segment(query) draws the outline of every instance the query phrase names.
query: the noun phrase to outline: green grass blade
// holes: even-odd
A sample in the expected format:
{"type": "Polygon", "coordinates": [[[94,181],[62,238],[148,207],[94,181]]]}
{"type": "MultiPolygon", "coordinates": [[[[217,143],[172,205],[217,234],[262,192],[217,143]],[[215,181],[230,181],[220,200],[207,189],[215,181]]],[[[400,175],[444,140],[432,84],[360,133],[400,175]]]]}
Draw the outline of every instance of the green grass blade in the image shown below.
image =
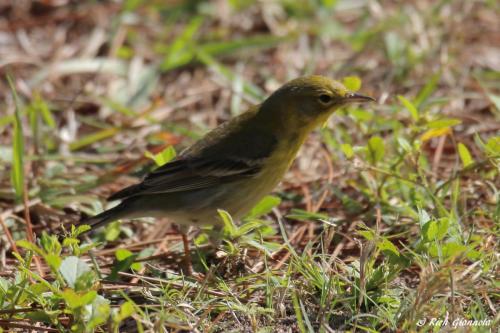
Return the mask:
{"type": "Polygon", "coordinates": [[[17,93],[15,89],[14,83],[9,75],[7,75],[7,79],[14,99],[15,105],[14,123],[13,148],[13,159],[11,173],[11,181],[18,199],[22,197],[23,193],[24,185],[24,172],[23,168],[24,164],[23,160],[24,158],[24,143],[23,130],[20,112],[20,105],[17,93]]]}
{"type": "Polygon", "coordinates": [[[101,130],[99,131],[86,136],[81,139],[74,142],[70,144],[70,149],[71,151],[75,151],[99,141],[106,139],[113,136],[117,133],[118,133],[120,129],[118,128],[109,128],[107,129],[101,130]]]}

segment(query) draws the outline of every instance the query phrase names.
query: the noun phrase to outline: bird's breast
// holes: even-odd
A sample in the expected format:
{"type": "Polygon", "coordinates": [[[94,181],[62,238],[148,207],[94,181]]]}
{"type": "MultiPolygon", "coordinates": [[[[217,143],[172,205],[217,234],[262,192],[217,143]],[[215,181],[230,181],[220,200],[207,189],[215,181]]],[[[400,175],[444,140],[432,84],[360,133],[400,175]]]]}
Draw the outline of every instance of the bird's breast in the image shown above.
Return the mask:
{"type": "Polygon", "coordinates": [[[263,160],[262,167],[259,172],[251,176],[243,178],[237,181],[222,184],[200,191],[194,191],[188,196],[184,198],[186,202],[180,203],[177,218],[180,220],[186,220],[186,223],[203,224],[207,223],[211,224],[215,224],[219,223],[217,209],[227,210],[236,221],[243,217],[266,195],[273,191],[282,179],[292,163],[303,140],[302,136],[297,136],[281,142],[277,145],[276,150],[263,160]],[[189,210],[183,209],[183,206],[191,206],[189,210]]]}

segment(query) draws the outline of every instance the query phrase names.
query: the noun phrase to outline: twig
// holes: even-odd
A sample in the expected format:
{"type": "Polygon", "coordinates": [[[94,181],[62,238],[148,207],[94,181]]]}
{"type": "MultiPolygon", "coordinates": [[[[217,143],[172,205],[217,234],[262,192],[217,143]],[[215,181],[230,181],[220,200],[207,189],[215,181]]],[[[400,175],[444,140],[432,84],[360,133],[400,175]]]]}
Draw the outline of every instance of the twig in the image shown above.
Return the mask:
{"type": "Polygon", "coordinates": [[[1,224],[5,234],[10,244],[10,245],[14,252],[19,253],[19,251],[15,243],[9,230],[2,217],[1,215],[0,218],[0,224],[1,224]]]}
{"type": "MultiPolygon", "coordinates": [[[[26,229],[27,237],[28,241],[34,244],[35,244],[35,240],[33,236],[33,230],[29,211],[29,207],[28,190],[26,182],[24,182],[23,187],[23,196],[22,196],[24,207],[24,216],[26,224],[26,229]]],[[[33,258],[38,271],[41,277],[44,278],[45,274],[43,270],[42,269],[41,263],[39,257],[35,254],[33,254],[33,258]]]]}
{"type": "Polygon", "coordinates": [[[435,151],[435,153],[433,159],[432,172],[435,178],[437,176],[438,168],[441,160],[445,142],[446,142],[447,135],[444,135],[439,138],[438,145],[435,151]]]}
{"type": "Polygon", "coordinates": [[[61,332],[57,329],[56,329],[45,327],[37,327],[39,326],[21,324],[5,320],[0,320],[0,327],[5,328],[18,328],[25,329],[24,331],[26,332],[32,330],[36,331],[49,332],[61,332]]]}

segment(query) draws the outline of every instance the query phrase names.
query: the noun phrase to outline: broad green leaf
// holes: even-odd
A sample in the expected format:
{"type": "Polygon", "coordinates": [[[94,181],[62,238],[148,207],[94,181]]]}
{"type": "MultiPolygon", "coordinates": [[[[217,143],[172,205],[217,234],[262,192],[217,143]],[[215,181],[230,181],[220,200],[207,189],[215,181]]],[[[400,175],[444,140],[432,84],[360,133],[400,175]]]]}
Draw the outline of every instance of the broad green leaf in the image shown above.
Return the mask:
{"type": "Polygon", "coordinates": [[[87,305],[87,309],[90,314],[89,320],[86,326],[91,329],[92,329],[100,325],[105,323],[108,319],[111,312],[110,307],[110,301],[106,299],[100,295],[97,295],[91,304],[87,305]]]}
{"type": "Polygon", "coordinates": [[[120,248],[116,250],[115,255],[116,258],[121,261],[122,260],[124,260],[129,257],[133,255],[133,253],[127,249],[120,248]]]}
{"type": "Polygon", "coordinates": [[[382,241],[377,244],[378,248],[382,251],[386,250],[398,256],[399,256],[399,251],[395,245],[392,242],[385,238],[383,238],[382,241]]]}
{"type": "Polygon", "coordinates": [[[435,221],[429,221],[426,225],[426,235],[428,240],[434,240],[436,237],[438,230],[437,222],[435,221]]]}
{"type": "Polygon", "coordinates": [[[64,238],[63,241],[63,246],[66,247],[77,245],[78,245],[80,241],[78,239],[74,238],[64,238]]]}
{"type": "Polygon", "coordinates": [[[85,232],[91,229],[92,228],[88,225],[83,224],[76,227],[73,224],[72,227],[72,235],[76,237],[85,232]]]}
{"type": "Polygon", "coordinates": [[[227,211],[220,209],[218,209],[218,213],[224,225],[223,231],[229,235],[231,237],[237,233],[237,227],[234,223],[231,216],[230,215],[227,211]]]}
{"type": "Polygon", "coordinates": [[[61,264],[59,270],[64,279],[71,288],[75,288],[76,283],[79,277],[85,273],[91,271],[91,270],[87,263],[75,256],[69,256],[64,259],[61,264]]]}
{"type": "Polygon", "coordinates": [[[343,85],[349,90],[353,92],[354,92],[358,91],[361,87],[361,80],[359,77],[355,76],[348,76],[343,78],[343,85]]]}
{"type": "Polygon", "coordinates": [[[419,120],[419,114],[417,109],[415,105],[403,96],[402,95],[398,95],[398,98],[399,100],[405,107],[407,109],[414,120],[417,121],[419,120]]]}
{"type": "Polygon", "coordinates": [[[448,233],[449,219],[445,217],[436,220],[432,220],[426,223],[422,228],[422,233],[427,241],[442,240],[448,233]]]}
{"type": "Polygon", "coordinates": [[[169,162],[176,157],[176,152],[173,146],[168,146],[168,147],[164,149],[164,150],[157,154],[153,154],[148,151],[145,152],[145,156],[153,160],[157,166],[161,166],[169,162]]]}
{"type": "Polygon", "coordinates": [[[464,144],[460,143],[458,143],[458,152],[461,160],[464,167],[466,167],[474,163],[474,162],[470,153],[468,149],[464,144]]]}
{"type": "Polygon", "coordinates": [[[88,292],[83,294],[77,293],[73,290],[68,288],[62,292],[62,296],[65,301],[69,307],[73,309],[78,308],[84,306],[93,302],[97,295],[97,293],[94,289],[88,292]]]}
{"type": "Polygon", "coordinates": [[[345,144],[341,144],[341,149],[344,154],[345,155],[347,159],[351,159],[354,155],[354,152],[352,146],[350,144],[344,143],[345,144]]]}
{"type": "Polygon", "coordinates": [[[42,283],[35,283],[31,285],[28,288],[30,292],[38,296],[40,296],[43,294],[41,293],[49,292],[50,290],[50,289],[46,284],[42,283]]]}
{"type": "Polygon", "coordinates": [[[473,261],[477,261],[481,259],[480,258],[484,256],[484,254],[483,252],[472,249],[469,248],[469,249],[466,254],[467,258],[473,261]]]}
{"type": "Polygon", "coordinates": [[[94,300],[97,295],[97,291],[93,290],[91,290],[81,296],[81,302],[85,305],[90,304],[94,300]]]}
{"type": "Polygon", "coordinates": [[[500,155],[500,136],[495,136],[497,137],[493,137],[489,138],[487,142],[485,147],[491,155],[500,155]]]}
{"type": "Polygon", "coordinates": [[[277,243],[265,242],[261,243],[253,239],[249,238],[245,240],[245,244],[253,247],[264,252],[267,256],[271,256],[273,252],[279,250],[282,246],[283,245],[277,243]]]}
{"type": "Polygon", "coordinates": [[[265,225],[264,221],[256,219],[251,219],[253,220],[245,221],[240,227],[239,225],[237,233],[235,236],[238,237],[249,233],[265,225]]]}
{"type": "Polygon", "coordinates": [[[438,129],[448,127],[452,127],[462,123],[463,122],[459,119],[451,118],[441,118],[443,119],[439,119],[431,121],[426,124],[427,127],[431,129],[438,129]]]}
{"type": "Polygon", "coordinates": [[[127,301],[121,305],[118,313],[115,318],[114,317],[115,322],[120,322],[124,320],[126,318],[130,316],[135,313],[135,308],[133,303],[129,301],[127,301]]]}
{"type": "Polygon", "coordinates": [[[270,195],[267,195],[254,207],[246,217],[247,218],[257,218],[263,215],[267,214],[272,211],[272,209],[276,207],[281,203],[281,199],[278,197],[270,195]]]}
{"type": "Polygon", "coordinates": [[[47,254],[44,258],[48,265],[50,266],[51,270],[56,271],[58,270],[62,262],[62,260],[60,256],[59,255],[51,254],[47,254]]]}
{"type": "Polygon", "coordinates": [[[61,295],[70,309],[71,307],[72,309],[77,308],[84,305],[81,301],[80,296],[74,290],[67,288],[61,294],[61,295]]]}
{"type": "Polygon", "coordinates": [[[113,281],[117,280],[119,272],[128,270],[131,268],[135,269],[139,269],[143,266],[139,263],[134,263],[138,255],[139,254],[132,254],[129,250],[119,249],[115,255],[123,259],[118,259],[114,263],[112,270],[110,274],[107,278],[113,281]],[[126,254],[130,253],[130,255],[126,254]]]}
{"type": "Polygon", "coordinates": [[[131,261],[130,268],[137,271],[137,270],[141,270],[142,266],[140,263],[133,263],[133,262],[138,256],[138,255],[133,253],[130,251],[126,249],[117,249],[115,253],[115,255],[118,261],[123,261],[130,257],[133,257],[131,261]]]}
{"type": "Polygon", "coordinates": [[[447,234],[448,232],[449,222],[449,218],[441,218],[435,222],[437,222],[437,230],[436,237],[438,240],[442,240],[447,234]]]}
{"type": "Polygon", "coordinates": [[[105,227],[105,239],[108,241],[113,241],[117,239],[121,233],[120,226],[121,225],[119,221],[115,221],[110,223],[105,227]]]}
{"type": "Polygon", "coordinates": [[[451,129],[449,127],[445,127],[445,128],[432,129],[428,130],[421,135],[420,140],[423,142],[425,142],[433,138],[438,137],[445,135],[447,135],[451,133],[451,129]]]}
{"type": "Polygon", "coordinates": [[[456,242],[448,242],[442,247],[444,257],[449,258],[456,257],[467,251],[467,247],[463,245],[456,242]]]}
{"type": "Polygon", "coordinates": [[[48,253],[50,253],[58,255],[61,253],[62,248],[60,243],[57,237],[57,235],[50,235],[44,231],[41,236],[40,239],[40,243],[43,249],[48,253]]]}
{"type": "Polygon", "coordinates": [[[39,247],[37,245],[26,240],[20,240],[16,242],[16,244],[17,246],[22,247],[28,250],[30,250],[42,256],[46,255],[45,254],[45,252],[39,247]]]}
{"type": "Polygon", "coordinates": [[[74,290],[77,291],[83,291],[90,290],[93,286],[97,280],[97,275],[93,270],[89,270],[89,271],[84,272],[78,277],[76,281],[74,290]]]}
{"type": "Polygon", "coordinates": [[[364,237],[367,240],[371,240],[375,239],[375,235],[373,231],[371,230],[361,230],[357,231],[357,233],[364,237]]]}
{"type": "Polygon", "coordinates": [[[384,156],[385,151],[384,142],[382,138],[378,136],[374,136],[369,139],[368,144],[369,160],[374,164],[380,161],[384,156]]]}

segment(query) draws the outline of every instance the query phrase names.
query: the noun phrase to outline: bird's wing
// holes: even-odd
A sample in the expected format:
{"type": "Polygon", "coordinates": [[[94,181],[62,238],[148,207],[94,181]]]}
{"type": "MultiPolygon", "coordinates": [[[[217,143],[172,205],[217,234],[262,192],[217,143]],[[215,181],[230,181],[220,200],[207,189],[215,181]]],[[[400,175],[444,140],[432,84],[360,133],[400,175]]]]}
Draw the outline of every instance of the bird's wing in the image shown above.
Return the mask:
{"type": "Polygon", "coordinates": [[[112,195],[108,200],[124,199],[133,196],[160,193],[168,193],[195,190],[210,187],[229,182],[246,177],[250,177],[259,172],[262,166],[262,161],[253,159],[247,160],[228,157],[221,159],[207,159],[203,158],[185,159],[181,159],[165,164],[147,175],[145,179],[140,183],[126,188],[112,195]]]}
{"type": "Polygon", "coordinates": [[[217,127],[180,155],[178,159],[162,166],[152,172],[140,183],[124,189],[112,195],[108,200],[124,199],[132,196],[159,193],[170,193],[202,189],[237,180],[247,177],[251,177],[260,171],[264,162],[273,152],[277,144],[277,139],[272,132],[259,130],[255,118],[258,108],[254,107],[247,112],[217,127]]]}

